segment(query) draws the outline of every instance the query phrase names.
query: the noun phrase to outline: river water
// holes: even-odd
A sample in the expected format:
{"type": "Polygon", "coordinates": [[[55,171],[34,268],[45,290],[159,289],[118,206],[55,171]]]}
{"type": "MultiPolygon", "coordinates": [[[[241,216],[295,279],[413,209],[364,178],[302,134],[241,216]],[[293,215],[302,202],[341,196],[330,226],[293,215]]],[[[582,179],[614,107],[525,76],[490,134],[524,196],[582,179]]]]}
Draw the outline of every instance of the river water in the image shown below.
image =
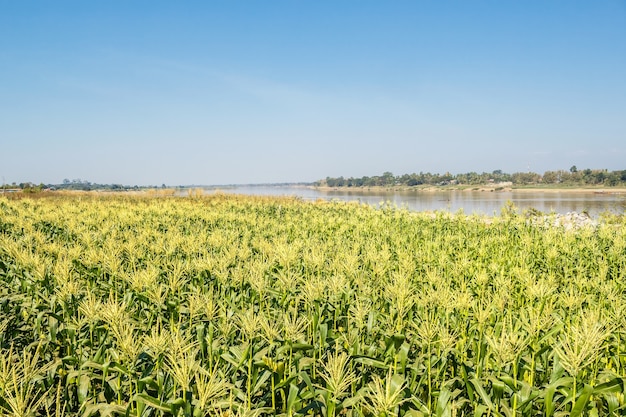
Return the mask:
{"type": "Polygon", "coordinates": [[[489,215],[499,214],[503,206],[510,201],[521,211],[529,208],[533,208],[546,213],[553,212],[564,214],[570,212],[586,212],[593,217],[597,217],[601,212],[624,213],[626,209],[626,194],[612,193],[608,191],[600,193],[591,191],[585,192],[560,191],[556,192],[528,191],[411,191],[343,189],[324,190],[300,186],[274,186],[261,185],[257,186],[240,186],[204,189],[206,194],[218,192],[252,195],[283,196],[293,196],[305,200],[327,200],[356,201],[378,207],[382,203],[388,203],[415,211],[425,211],[440,210],[454,212],[461,210],[467,214],[475,213],[489,215]]]}

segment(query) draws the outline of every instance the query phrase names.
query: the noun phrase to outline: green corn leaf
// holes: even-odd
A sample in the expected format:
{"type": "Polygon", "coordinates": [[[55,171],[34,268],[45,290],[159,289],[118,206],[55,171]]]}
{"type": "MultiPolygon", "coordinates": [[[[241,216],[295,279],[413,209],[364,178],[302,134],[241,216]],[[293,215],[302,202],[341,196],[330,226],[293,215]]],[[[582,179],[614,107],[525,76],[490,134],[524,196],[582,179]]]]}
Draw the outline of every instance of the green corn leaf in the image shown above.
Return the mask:
{"type": "Polygon", "coordinates": [[[489,411],[490,410],[488,406],[483,404],[478,404],[480,405],[475,406],[474,411],[474,417],[481,417],[487,414],[489,411]]]}
{"type": "Polygon", "coordinates": [[[439,391],[439,396],[436,407],[436,417],[451,417],[451,411],[449,406],[449,402],[452,394],[446,387],[439,391]]]}
{"type": "Polygon", "coordinates": [[[605,395],[603,396],[607,403],[608,411],[610,416],[618,416],[617,412],[620,408],[620,402],[617,396],[618,395],[605,395]]]}
{"type": "Polygon", "coordinates": [[[355,395],[349,398],[344,399],[340,405],[344,408],[350,408],[362,401],[363,399],[367,397],[368,393],[368,391],[367,387],[364,387],[357,391],[355,395]]]}
{"type": "Polygon", "coordinates": [[[553,415],[555,410],[554,397],[556,390],[561,387],[571,387],[575,380],[571,377],[563,377],[553,382],[546,387],[543,395],[544,407],[545,416],[549,417],[553,415]]]}
{"type": "Polygon", "coordinates": [[[492,402],[490,397],[486,392],[483,387],[481,383],[478,379],[475,378],[468,381],[471,383],[474,390],[479,396],[486,406],[492,411],[496,411],[493,402],[492,402]]]}
{"type": "Polygon", "coordinates": [[[595,386],[593,390],[593,395],[600,395],[604,394],[613,393],[626,392],[626,378],[618,378],[613,379],[609,381],[595,386]]]}
{"type": "Polygon", "coordinates": [[[126,415],[127,411],[127,407],[120,405],[116,404],[100,403],[95,404],[91,404],[86,406],[82,414],[82,417],[89,417],[93,416],[97,414],[101,417],[110,417],[117,416],[126,415]]]}
{"type": "Polygon", "coordinates": [[[143,404],[157,410],[169,413],[172,409],[171,405],[149,395],[144,393],[140,393],[133,396],[133,401],[137,403],[143,404]]]}
{"type": "Polygon", "coordinates": [[[574,405],[571,412],[570,417],[578,417],[582,415],[585,409],[594,390],[590,385],[585,384],[585,385],[574,405]]]}
{"type": "Polygon", "coordinates": [[[276,384],[276,390],[281,389],[291,384],[297,377],[297,375],[293,375],[278,383],[280,384],[276,384]]]}
{"type": "Polygon", "coordinates": [[[295,352],[302,351],[306,351],[311,349],[315,346],[309,344],[303,343],[295,343],[291,345],[287,344],[281,347],[277,350],[277,354],[282,355],[291,351],[295,353],[295,352]]]}
{"type": "Polygon", "coordinates": [[[254,386],[252,388],[252,392],[253,394],[261,391],[262,386],[265,384],[272,375],[272,373],[268,370],[264,370],[260,377],[255,378],[254,386]]]}
{"type": "Polygon", "coordinates": [[[385,369],[386,371],[389,367],[390,366],[384,363],[384,362],[377,359],[371,357],[361,356],[354,356],[353,361],[357,363],[360,363],[364,365],[369,366],[380,369],[385,369]]]}
{"type": "Polygon", "coordinates": [[[287,415],[291,415],[295,412],[294,408],[296,403],[298,399],[298,387],[292,383],[289,386],[288,396],[287,401],[287,415]]]}
{"type": "Polygon", "coordinates": [[[78,388],[78,398],[80,403],[83,404],[87,400],[91,386],[91,380],[89,376],[85,374],[83,374],[79,377],[78,388]]]}

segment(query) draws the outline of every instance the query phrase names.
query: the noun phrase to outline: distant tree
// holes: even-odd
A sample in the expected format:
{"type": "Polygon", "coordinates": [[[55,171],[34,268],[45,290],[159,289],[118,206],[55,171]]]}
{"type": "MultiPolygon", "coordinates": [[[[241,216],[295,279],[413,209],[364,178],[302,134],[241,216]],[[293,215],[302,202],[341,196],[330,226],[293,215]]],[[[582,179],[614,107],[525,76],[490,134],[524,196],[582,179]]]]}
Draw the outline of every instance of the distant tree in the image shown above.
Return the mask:
{"type": "Polygon", "coordinates": [[[364,185],[369,186],[374,186],[378,185],[377,182],[378,177],[374,176],[372,177],[365,177],[364,185]]]}
{"type": "Polygon", "coordinates": [[[40,192],[45,188],[44,184],[37,185],[37,186],[29,182],[28,183],[24,183],[22,189],[24,193],[36,193],[40,192]]]}
{"type": "Polygon", "coordinates": [[[453,179],[454,178],[450,172],[446,172],[445,174],[441,176],[441,181],[443,181],[447,182],[453,179]]]}
{"type": "Polygon", "coordinates": [[[410,175],[408,174],[404,174],[401,176],[397,177],[396,181],[400,184],[404,185],[408,185],[408,183],[410,179],[410,175]]]}
{"type": "Polygon", "coordinates": [[[543,183],[550,184],[555,184],[559,182],[559,177],[558,172],[554,171],[547,171],[543,174],[542,181],[543,183]]]}
{"type": "Polygon", "coordinates": [[[518,172],[513,174],[512,175],[512,182],[515,184],[531,184],[539,182],[541,175],[531,172],[518,172]]]}
{"type": "Polygon", "coordinates": [[[607,175],[606,171],[602,170],[600,171],[595,173],[596,181],[597,184],[603,184],[607,177],[607,175]]]}
{"type": "Polygon", "coordinates": [[[395,178],[393,174],[393,173],[387,171],[383,173],[381,181],[383,183],[380,185],[387,185],[385,186],[394,185],[395,183],[395,178]]]}
{"type": "Polygon", "coordinates": [[[422,183],[418,175],[414,173],[412,174],[411,174],[409,179],[407,183],[407,185],[412,186],[414,186],[422,184],[422,183]]]}
{"type": "Polygon", "coordinates": [[[615,186],[619,184],[620,182],[620,176],[621,172],[619,171],[612,171],[611,173],[607,174],[607,179],[606,177],[605,183],[610,186],[615,186]]]}
{"type": "Polygon", "coordinates": [[[579,172],[578,171],[578,170],[576,166],[577,165],[573,165],[570,169],[570,172],[573,173],[579,172]]]}
{"type": "Polygon", "coordinates": [[[473,185],[479,184],[481,181],[481,177],[478,173],[474,172],[470,172],[470,173],[465,174],[467,183],[473,185]]]}

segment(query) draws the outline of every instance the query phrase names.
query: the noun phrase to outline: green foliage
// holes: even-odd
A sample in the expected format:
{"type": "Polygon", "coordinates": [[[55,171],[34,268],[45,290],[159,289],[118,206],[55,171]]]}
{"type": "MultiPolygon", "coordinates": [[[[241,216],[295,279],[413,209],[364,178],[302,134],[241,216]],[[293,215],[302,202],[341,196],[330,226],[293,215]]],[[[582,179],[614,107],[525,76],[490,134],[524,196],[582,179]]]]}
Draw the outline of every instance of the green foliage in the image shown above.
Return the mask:
{"type": "Polygon", "coordinates": [[[351,177],[347,178],[342,177],[336,178],[328,177],[322,181],[318,181],[316,185],[325,185],[331,187],[414,186],[425,185],[434,186],[457,185],[479,185],[505,183],[510,183],[514,185],[539,185],[537,184],[572,186],[626,186],[626,170],[610,171],[603,169],[592,170],[588,169],[580,171],[574,166],[569,170],[547,171],[542,174],[531,172],[517,172],[510,174],[497,170],[490,173],[485,172],[481,173],[472,172],[453,175],[449,173],[442,174],[422,173],[414,173],[395,176],[391,172],[386,172],[381,176],[355,178],[351,177]]]}

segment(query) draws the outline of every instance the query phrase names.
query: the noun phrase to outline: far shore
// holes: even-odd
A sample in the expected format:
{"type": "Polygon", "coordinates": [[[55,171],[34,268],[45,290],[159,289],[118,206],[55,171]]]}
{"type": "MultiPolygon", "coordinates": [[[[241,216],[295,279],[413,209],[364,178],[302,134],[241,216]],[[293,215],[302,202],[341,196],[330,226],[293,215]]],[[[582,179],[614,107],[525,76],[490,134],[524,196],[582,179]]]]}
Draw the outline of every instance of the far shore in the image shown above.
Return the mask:
{"type": "Polygon", "coordinates": [[[605,194],[626,194],[626,188],[622,187],[560,187],[538,186],[500,186],[496,184],[492,185],[469,186],[461,185],[433,186],[378,186],[342,187],[312,186],[311,188],[321,191],[341,191],[343,192],[356,191],[365,193],[370,192],[374,193],[379,192],[447,192],[451,191],[466,192],[534,192],[557,193],[605,194]]]}

